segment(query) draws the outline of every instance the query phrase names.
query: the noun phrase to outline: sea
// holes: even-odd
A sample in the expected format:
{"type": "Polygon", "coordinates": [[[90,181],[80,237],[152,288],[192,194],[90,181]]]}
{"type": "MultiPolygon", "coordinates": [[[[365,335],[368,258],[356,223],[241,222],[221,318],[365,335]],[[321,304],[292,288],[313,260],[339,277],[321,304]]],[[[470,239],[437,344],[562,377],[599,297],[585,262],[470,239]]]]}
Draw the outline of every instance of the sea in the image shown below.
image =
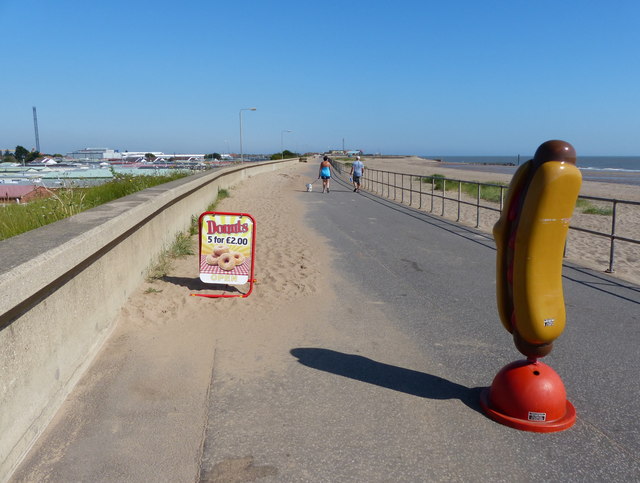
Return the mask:
{"type": "MultiPolygon", "coordinates": [[[[640,156],[579,156],[576,163],[582,174],[583,180],[633,185],[640,186],[640,156]]],[[[534,157],[532,156],[447,156],[427,155],[422,157],[428,159],[436,159],[441,161],[444,167],[456,169],[469,169],[473,164],[473,170],[500,173],[513,174],[519,165],[534,157]]]]}

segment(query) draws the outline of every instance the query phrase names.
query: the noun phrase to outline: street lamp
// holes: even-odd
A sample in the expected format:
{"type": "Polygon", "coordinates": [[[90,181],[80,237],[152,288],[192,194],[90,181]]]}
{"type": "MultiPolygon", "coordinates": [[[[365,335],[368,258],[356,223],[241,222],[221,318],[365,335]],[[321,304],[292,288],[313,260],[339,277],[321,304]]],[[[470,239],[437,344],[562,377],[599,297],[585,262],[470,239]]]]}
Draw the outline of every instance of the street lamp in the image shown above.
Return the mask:
{"type": "Polygon", "coordinates": [[[281,159],[283,159],[283,135],[285,132],[289,133],[293,131],[290,130],[282,130],[281,133],[281,159]]]}
{"type": "Polygon", "coordinates": [[[242,135],[242,111],[254,111],[258,110],[255,107],[251,108],[246,108],[240,109],[239,113],[240,129],[240,142],[241,162],[245,161],[244,160],[243,156],[242,135]]]}

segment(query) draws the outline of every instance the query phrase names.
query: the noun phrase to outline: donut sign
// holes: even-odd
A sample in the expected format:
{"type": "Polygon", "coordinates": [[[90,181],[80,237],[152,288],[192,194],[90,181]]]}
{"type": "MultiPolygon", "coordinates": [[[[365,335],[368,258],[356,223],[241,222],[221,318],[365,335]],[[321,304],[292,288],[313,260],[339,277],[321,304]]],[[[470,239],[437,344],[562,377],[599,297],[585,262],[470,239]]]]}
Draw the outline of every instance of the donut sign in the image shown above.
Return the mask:
{"type": "Polygon", "coordinates": [[[240,213],[204,212],[199,219],[199,275],[202,282],[214,284],[221,284],[242,285],[253,280],[253,266],[255,255],[255,221],[251,215],[240,213]]]}

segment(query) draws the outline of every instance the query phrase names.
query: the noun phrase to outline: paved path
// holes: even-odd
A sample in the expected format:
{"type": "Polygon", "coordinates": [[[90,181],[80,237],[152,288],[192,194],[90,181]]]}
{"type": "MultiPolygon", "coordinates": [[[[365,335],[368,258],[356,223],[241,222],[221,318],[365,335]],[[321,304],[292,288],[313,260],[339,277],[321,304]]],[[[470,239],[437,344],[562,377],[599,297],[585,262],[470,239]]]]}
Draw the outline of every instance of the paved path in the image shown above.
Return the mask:
{"type": "Polygon", "coordinates": [[[292,344],[276,345],[280,363],[267,366],[257,375],[235,373],[223,340],[216,348],[200,466],[201,481],[528,481],[638,481],[640,477],[640,380],[637,366],[640,337],[640,288],[576,267],[566,267],[564,284],[568,315],[567,329],[545,361],[560,374],[579,416],[574,428],[554,435],[521,432],[496,424],[481,413],[478,402],[479,389],[488,386],[499,368],[520,357],[495,314],[494,243],[480,232],[364,194],[354,194],[348,184],[334,182],[331,193],[299,193],[298,200],[308,208],[310,226],[329,239],[334,260],[332,281],[338,297],[327,297],[327,304],[302,305],[283,314],[305,328],[292,344]]]}
{"type": "Polygon", "coordinates": [[[293,347],[290,352],[300,363],[246,386],[225,387],[213,395],[207,441],[211,448],[210,460],[216,461],[216,449],[224,448],[228,454],[253,455],[282,481],[432,481],[436,480],[569,481],[627,481],[640,479],[639,371],[637,367],[640,320],[640,289],[576,267],[566,267],[564,279],[568,312],[568,328],[546,361],[561,375],[580,418],[569,431],[552,434],[534,434],[512,430],[488,420],[479,410],[478,395],[502,366],[521,357],[497,319],[495,304],[494,247],[486,236],[443,220],[363,194],[355,194],[347,184],[335,184],[330,194],[315,193],[299,196],[308,205],[314,228],[329,237],[335,255],[336,287],[341,296],[326,322],[343,334],[339,346],[317,343],[310,347],[293,347]],[[233,418],[224,409],[233,408],[233,418]]]}

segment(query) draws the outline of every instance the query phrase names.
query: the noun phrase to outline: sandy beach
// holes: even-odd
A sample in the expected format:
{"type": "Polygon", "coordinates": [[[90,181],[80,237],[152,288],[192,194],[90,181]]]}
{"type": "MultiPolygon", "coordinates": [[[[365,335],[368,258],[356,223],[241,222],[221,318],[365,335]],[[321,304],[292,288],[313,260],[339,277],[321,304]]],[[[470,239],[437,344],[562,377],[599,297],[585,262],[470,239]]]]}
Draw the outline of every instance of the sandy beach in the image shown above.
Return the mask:
{"type": "MultiPolygon", "coordinates": [[[[415,156],[404,157],[372,157],[363,159],[366,167],[377,170],[408,174],[419,176],[442,175],[450,179],[488,183],[509,183],[512,175],[473,170],[473,166],[463,169],[454,169],[445,167],[438,161],[425,159],[415,156]]],[[[569,231],[566,254],[567,259],[580,265],[600,271],[606,270],[609,266],[610,242],[607,238],[573,230],[569,231]]],[[[615,244],[614,276],[640,285],[640,245],[617,240],[615,244]]],[[[587,181],[582,184],[580,195],[640,202],[640,190],[638,186],[587,181]]],[[[619,204],[617,208],[616,225],[616,235],[640,241],[640,206],[619,204]]],[[[611,233],[611,216],[582,213],[576,208],[570,225],[604,233],[611,233]]],[[[443,211],[442,200],[438,198],[434,200],[433,212],[454,220],[458,220],[458,210],[456,201],[445,201],[443,211]]],[[[489,234],[498,217],[497,212],[482,209],[478,228],[489,234]]],[[[476,207],[462,204],[459,222],[476,227],[476,207]]],[[[430,196],[422,196],[423,209],[431,210],[430,196]]],[[[610,209],[611,203],[592,201],[593,204],[610,209]]],[[[482,205],[499,208],[498,204],[482,200],[482,205]]],[[[447,198],[457,199],[457,191],[447,192],[447,198]]],[[[469,202],[476,202],[473,198],[466,197],[463,193],[462,199],[469,202]]],[[[412,198],[412,206],[418,206],[419,200],[412,198]]],[[[413,181],[413,189],[418,189],[417,181],[413,181]]],[[[396,194],[397,200],[402,197],[399,189],[396,194]]],[[[428,192],[430,185],[422,189],[428,192]]],[[[409,203],[405,194],[405,205],[409,203]]],[[[406,177],[404,183],[410,183],[406,177]]]]}

